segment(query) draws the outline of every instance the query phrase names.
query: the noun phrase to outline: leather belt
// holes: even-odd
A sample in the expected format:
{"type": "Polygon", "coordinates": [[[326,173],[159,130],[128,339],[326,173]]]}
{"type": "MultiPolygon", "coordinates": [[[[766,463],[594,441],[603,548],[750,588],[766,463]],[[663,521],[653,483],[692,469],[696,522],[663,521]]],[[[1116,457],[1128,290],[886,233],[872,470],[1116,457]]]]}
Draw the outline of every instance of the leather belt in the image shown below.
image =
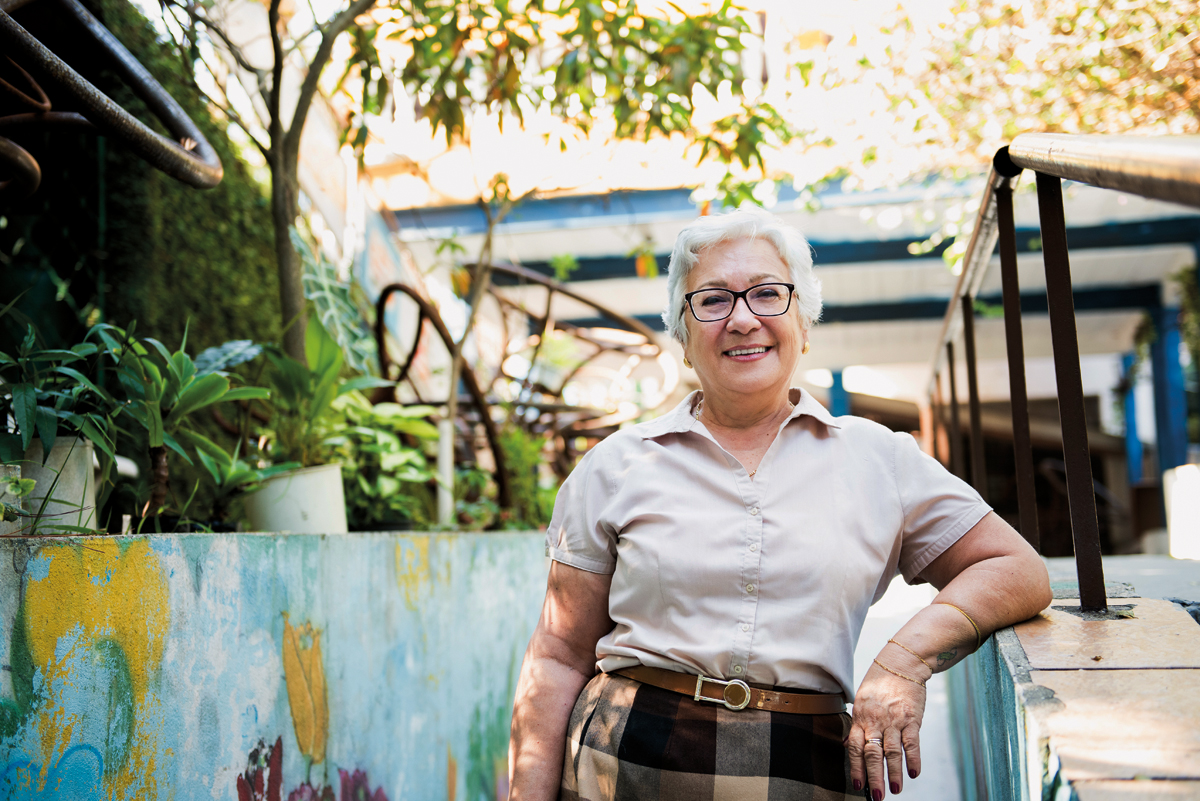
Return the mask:
{"type": "Polygon", "coordinates": [[[748,708],[768,711],[815,715],[840,714],[847,709],[841,694],[811,694],[756,688],[739,679],[729,681],[640,665],[614,671],[618,674],[642,683],[691,697],[695,700],[721,704],[734,711],[748,708]],[[715,690],[720,695],[712,695],[715,690]]]}

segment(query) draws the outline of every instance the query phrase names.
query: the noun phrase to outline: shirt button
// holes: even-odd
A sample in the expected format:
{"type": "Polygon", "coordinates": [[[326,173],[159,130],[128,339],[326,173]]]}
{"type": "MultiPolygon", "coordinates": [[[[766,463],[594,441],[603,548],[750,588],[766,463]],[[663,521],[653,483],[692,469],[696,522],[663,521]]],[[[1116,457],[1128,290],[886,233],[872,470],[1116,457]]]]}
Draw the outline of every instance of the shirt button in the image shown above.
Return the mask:
{"type": "Polygon", "coordinates": [[[739,665],[737,665],[733,667],[733,672],[736,674],[741,674],[743,671],[743,667],[739,665]]]}
{"type": "Polygon", "coordinates": [[[750,625],[744,622],[741,626],[741,631],[746,632],[750,631],[750,625]]]}
{"type": "Polygon", "coordinates": [[[760,510],[759,507],[750,507],[749,511],[751,515],[758,515],[760,510]]]}
{"type": "Polygon", "coordinates": [[[752,543],[749,547],[750,552],[755,552],[758,550],[758,546],[756,543],[752,543]]]}
{"type": "Polygon", "coordinates": [[[756,589],[755,585],[751,583],[746,585],[746,592],[749,593],[753,593],[756,589]]]}

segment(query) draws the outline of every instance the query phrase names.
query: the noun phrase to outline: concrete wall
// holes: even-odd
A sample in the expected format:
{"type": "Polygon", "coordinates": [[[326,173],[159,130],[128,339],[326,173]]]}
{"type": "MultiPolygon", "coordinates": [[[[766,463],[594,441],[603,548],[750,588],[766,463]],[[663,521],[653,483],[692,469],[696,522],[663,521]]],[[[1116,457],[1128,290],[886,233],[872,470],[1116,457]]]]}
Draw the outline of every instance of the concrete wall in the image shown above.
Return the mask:
{"type": "Polygon", "coordinates": [[[303,801],[492,799],[505,792],[508,728],[516,674],[544,594],[546,568],[541,534],[424,535],[380,534],[334,536],[237,534],[0,541],[0,798],[111,799],[155,798],[303,801]]]}

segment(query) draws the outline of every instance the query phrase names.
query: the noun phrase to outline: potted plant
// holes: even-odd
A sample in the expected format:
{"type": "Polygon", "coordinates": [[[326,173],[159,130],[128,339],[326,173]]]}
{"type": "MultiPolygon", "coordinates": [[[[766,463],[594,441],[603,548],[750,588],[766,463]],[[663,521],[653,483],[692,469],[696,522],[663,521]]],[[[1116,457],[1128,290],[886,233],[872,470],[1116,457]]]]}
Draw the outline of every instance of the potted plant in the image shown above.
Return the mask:
{"type": "Polygon", "coordinates": [[[332,461],[333,452],[328,440],[337,430],[333,404],[336,398],[349,392],[375,387],[392,386],[391,382],[371,376],[341,378],[344,357],[340,347],[317,320],[310,320],[305,328],[305,347],[306,365],[277,350],[266,350],[272,366],[269,380],[272,391],[270,425],[270,451],[273,462],[297,462],[301,467],[265,479],[260,489],[246,497],[246,511],[254,530],[302,533],[342,533],[348,530],[340,464],[332,461]]]}
{"type": "Polygon", "coordinates": [[[344,417],[345,427],[327,441],[340,461],[350,530],[362,531],[429,529],[436,523],[436,499],[429,485],[435,478],[426,456],[437,440],[437,428],[424,419],[435,411],[430,406],[403,406],[393,403],[381,403],[373,406],[360,392],[342,394],[334,403],[335,410],[344,417]]]}
{"type": "Polygon", "coordinates": [[[150,468],[149,496],[141,511],[142,518],[159,514],[165,505],[170,477],[168,452],[172,450],[191,465],[192,461],[185,444],[194,450],[217,447],[194,429],[192,414],[218,403],[269,398],[269,390],[259,387],[233,387],[227,369],[252,358],[261,352],[261,347],[239,341],[208,349],[193,360],[186,352],[186,330],[183,342],[173,354],[160,341],[150,338],[138,340],[126,334],[112,349],[115,356],[117,377],[127,396],[125,410],[145,434],[150,468]]]}
{"type": "Polygon", "coordinates": [[[27,527],[30,533],[90,531],[96,527],[97,482],[93,468],[94,448],[100,465],[100,486],[107,490],[115,459],[116,420],[122,411],[122,405],[93,379],[107,348],[108,327],[100,323],[89,330],[84,341],[68,349],[39,348],[37,332],[31,324],[14,354],[0,353],[0,463],[20,465],[22,477],[34,480],[36,488],[26,500],[34,521],[27,527]]]}

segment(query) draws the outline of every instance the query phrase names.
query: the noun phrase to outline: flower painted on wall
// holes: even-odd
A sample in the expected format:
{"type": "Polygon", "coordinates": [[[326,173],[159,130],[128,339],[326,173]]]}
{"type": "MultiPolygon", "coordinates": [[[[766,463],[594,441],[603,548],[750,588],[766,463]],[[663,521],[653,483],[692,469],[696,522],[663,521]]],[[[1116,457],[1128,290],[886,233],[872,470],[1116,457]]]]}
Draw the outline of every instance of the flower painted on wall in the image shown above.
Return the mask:
{"type": "Polygon", "coordinates": [[[341,784],[341,793],[339,801],[389,801],[382,787],[377,788],[372,794],[366,772],[361,770],[355,770],[352,774],[343,769],[339,769],[341,784]]]}
{"type": "Polygon", "coordinates": [[[328,710],[325,679],[320,650],[320,633],[308,621],[301,627],[293,627],[284,612],[284,633],[282,653],[286,685],[296,738],[300,752],[315,764],[324,761],[328,727],[328,710]]]}
{"type": "Polygon", "coordinates": [[[269,751],[261,739],[257,747],[249,753],[245,773],[237,777],[238,801],[281,801],[282,773],[282,738],[279,737],[269,751]]]}

